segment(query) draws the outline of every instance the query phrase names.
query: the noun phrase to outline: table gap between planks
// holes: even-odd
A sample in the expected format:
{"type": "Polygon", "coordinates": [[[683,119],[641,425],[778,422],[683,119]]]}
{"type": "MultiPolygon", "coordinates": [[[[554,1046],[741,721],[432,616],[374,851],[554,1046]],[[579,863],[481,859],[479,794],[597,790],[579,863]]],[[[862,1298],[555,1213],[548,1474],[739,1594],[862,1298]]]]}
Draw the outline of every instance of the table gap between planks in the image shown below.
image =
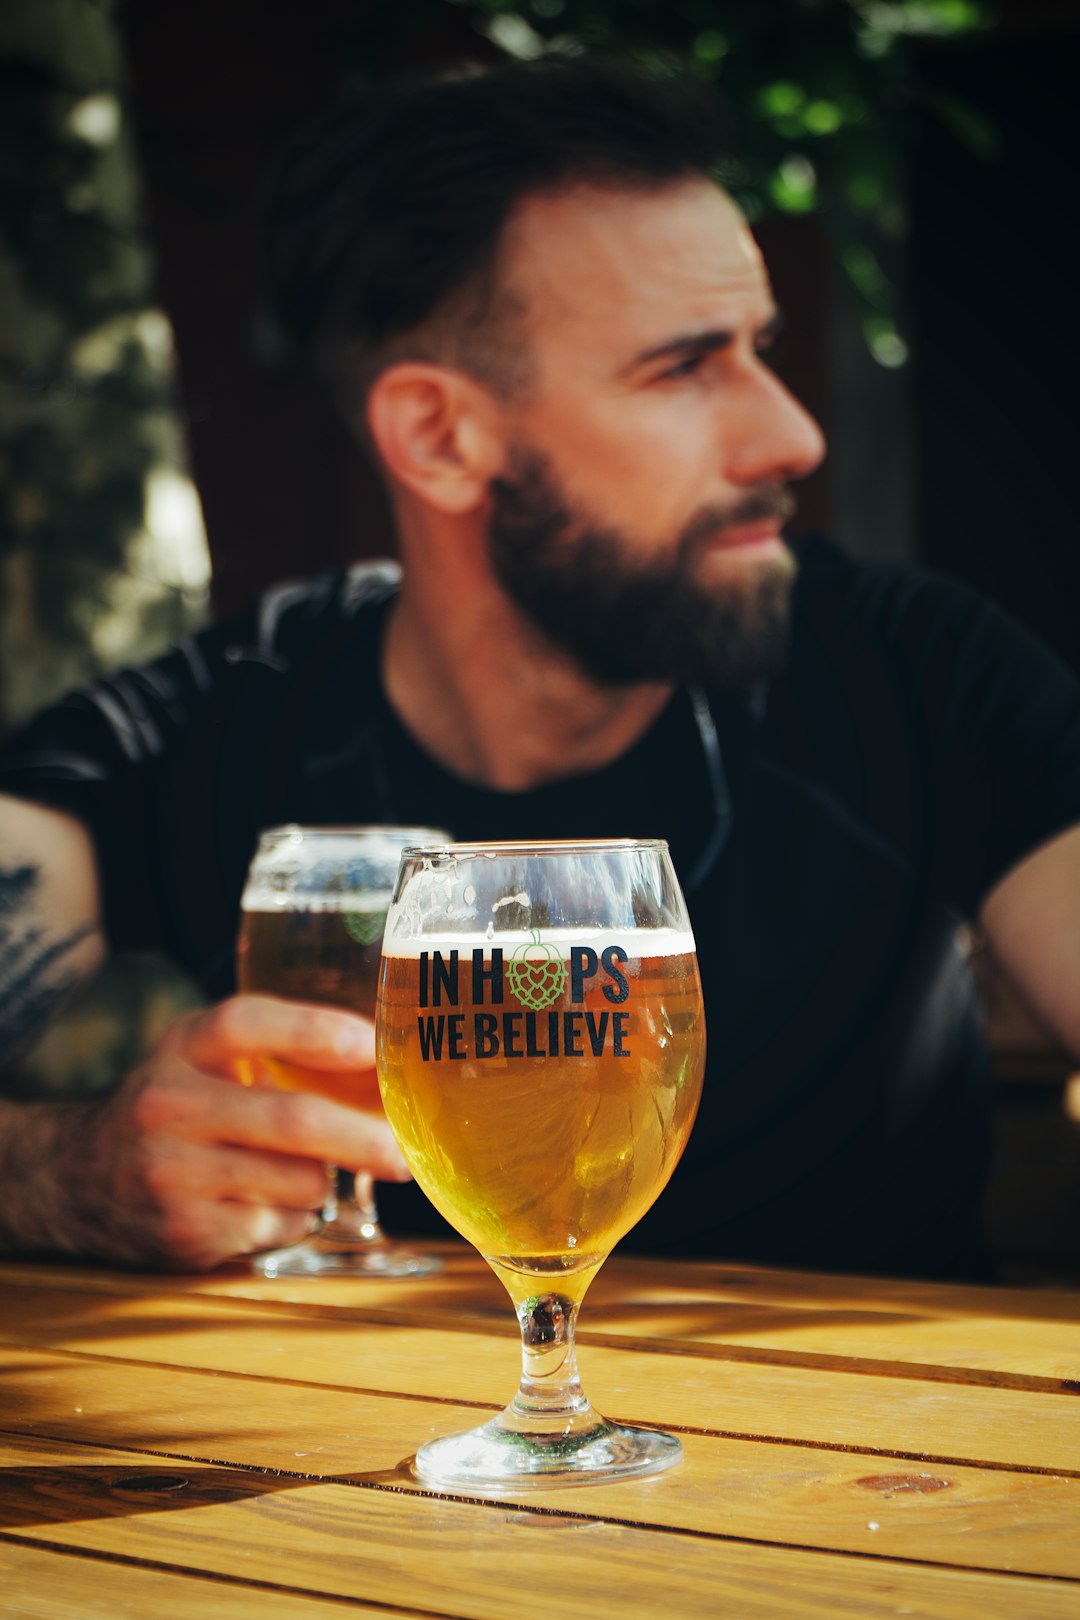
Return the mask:
{"type": "Polygon", "coordinates": [[[787,1273],[747,1267],[612,1259],[596,1281],[583,1309],[579,1356],[586,1390],[606,1415],[678,1431],[685,1447],[681,1466],[652,1480],[473,1497],[436,1495],[418,1484],[409,1465],[418,1443],[478,1422],[512,1395],[519,1365],[511,1307],[498,1282],[470,1251],[446,1244],[443,1276],[415,1281],[257,1279],[238,1266],[204,1278],[138,1275],[70,1265],[0,1264],[0,1613],[6,1616],[177,1615],[329,1617],[342,1614],[498,1618],[542,1605],[564,1616],[804,1616],[1080,1617],[1080,1295],[787,1273]]]}

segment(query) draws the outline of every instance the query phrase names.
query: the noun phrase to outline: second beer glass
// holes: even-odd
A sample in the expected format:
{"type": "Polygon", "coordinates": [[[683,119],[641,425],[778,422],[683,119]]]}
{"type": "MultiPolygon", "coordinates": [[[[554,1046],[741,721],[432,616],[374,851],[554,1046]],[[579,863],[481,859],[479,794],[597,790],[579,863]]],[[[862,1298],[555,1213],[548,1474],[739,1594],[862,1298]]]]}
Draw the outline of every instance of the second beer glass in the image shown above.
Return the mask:
{"type": "MultiPolygon", "coordinates": [[[[449,836],[438,829],[384,826],[317,828],[289,824],[262,834],[243,894],[237,970],[239,990],[343,1007],[373,1019],[384,921],[403,847],[421,841],[445,841],[449,836]]],[[[302,1243],[257,1257],[254,1266],[266,1276],[339,1274],[389,1277],[422,1275],[441,1269],[441,1262],[387,1240],[379,1224],[371,1176],[337,1170],[322,1232],[302,1243]]],[[[260,1067],[283,1089],[316,1091],[355,1108],[382,1114],[382,1105],[373,1073],[365,1076],[309,1069],[263,1060],[260,1067]]]]}

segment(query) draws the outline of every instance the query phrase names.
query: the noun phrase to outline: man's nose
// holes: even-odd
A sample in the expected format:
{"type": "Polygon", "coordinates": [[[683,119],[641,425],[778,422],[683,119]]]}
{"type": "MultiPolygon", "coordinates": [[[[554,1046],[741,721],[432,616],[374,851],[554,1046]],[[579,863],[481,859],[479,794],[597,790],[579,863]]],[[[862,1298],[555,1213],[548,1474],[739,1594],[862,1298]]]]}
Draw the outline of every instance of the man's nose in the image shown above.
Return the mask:
{"type": "Polygon", "coordinates": [[[732,407],[734,420],[728,422],[725,434],[726,475],[738,484],[785,482],[806,477],[820,465],[826,453],[826,440],[817,422],[773,372],[757,361],[732,407]]]}

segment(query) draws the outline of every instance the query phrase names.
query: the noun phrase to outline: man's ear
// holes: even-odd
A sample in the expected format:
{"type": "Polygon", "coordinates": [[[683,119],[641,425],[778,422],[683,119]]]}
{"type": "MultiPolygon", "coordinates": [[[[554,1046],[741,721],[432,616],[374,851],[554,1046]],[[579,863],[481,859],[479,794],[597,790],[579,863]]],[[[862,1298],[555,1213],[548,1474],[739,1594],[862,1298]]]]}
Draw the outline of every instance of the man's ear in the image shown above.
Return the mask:
{"type": "Polygon", "coordinates": [[[392,365],[379,375],[370,391],[367,406],[368,429],[379,456],[392,477],[430,505],[446,513],[463,513],[474,509],[486,499],[490,481],[503,463],[498,403],[487,389],[463,372],[428,362],[406,361],[392,365]]]}

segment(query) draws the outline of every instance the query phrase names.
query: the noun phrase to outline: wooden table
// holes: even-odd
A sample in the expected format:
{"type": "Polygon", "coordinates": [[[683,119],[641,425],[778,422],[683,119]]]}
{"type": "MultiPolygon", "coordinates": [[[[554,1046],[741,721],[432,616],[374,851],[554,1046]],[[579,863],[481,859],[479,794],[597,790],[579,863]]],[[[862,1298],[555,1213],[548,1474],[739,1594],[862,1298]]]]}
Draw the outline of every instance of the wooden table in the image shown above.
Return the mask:
{"type": "Polygon", "coordinates": [[[580,1361],[587,1391],[605,1414],[677,1429],[686,1449],[681,1466],[652,1480],[528,1493],[503,1500],[435,1497],[414,1483],[407,1462],[420,1440],[473,1424],[511,1395],[518,1375],[516,1340],[506,1296],[478,1260],[451,1248],[444,1278],[415,1283],[265,1282],[232,1272],[202,1279],[128,1275],[89,1268],[0,1265],[3,1459],[0,1492],[0,1614],[44,1617],[117,1616],[330,1620],[349,1607],[370,1615],[510,1617],[761,1616],[1080,1616],[1080,1295],[848,1280],[732,1267],[609,1262],[584,1306],[580,1361]]]}

